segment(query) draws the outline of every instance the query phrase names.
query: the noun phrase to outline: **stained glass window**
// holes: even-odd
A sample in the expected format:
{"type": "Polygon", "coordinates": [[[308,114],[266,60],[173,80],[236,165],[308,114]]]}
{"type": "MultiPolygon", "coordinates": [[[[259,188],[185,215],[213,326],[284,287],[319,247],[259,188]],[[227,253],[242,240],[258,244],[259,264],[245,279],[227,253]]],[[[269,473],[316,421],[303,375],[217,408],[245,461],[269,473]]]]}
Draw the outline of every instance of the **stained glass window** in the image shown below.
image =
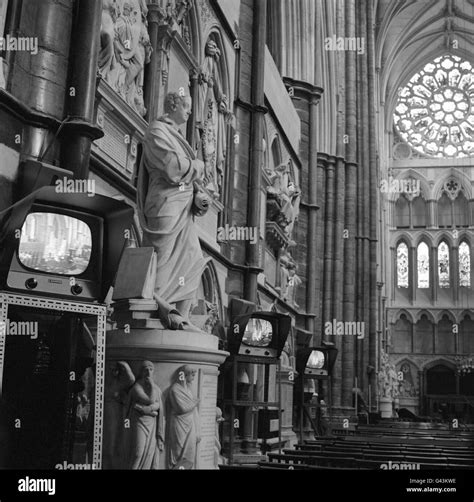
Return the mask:
{"type": "Polygon", "coordinates": [[[417,251],[417,260],[418,282],[418,288],[422,289],[426,289],[430,287],[429,274],[430,266],[429,249],[426,243],[423,242],[419,244],[417,251]]]}
{"type": "Polygon", "coordinates": [[[462,242],[459,247],[459,279],[461,287],[471,287],[471,281],[470,250],[469,246],[466,242],[462,242]]]}
{"type": "Polygon", "coordinates": [[[394,114],[394,120],[397,131],[403,140],[419,153],[433,157],[464,157],[471,156],[474,152],[474,70],[470,63],[454,55],[446,55],[437,58],[413,76],[406,86],[400,89],[398,101],[394,114]]]}
{"type": "Polygon", "coordinates": [[[449,248],[446,242],[442,242],[438,247],[438,276],[439,286],[442,288],[450,288],[450,269],[449,252],[449,248]]]}
{"type": "Polygon", "coordinates": [[[402,288],[409,288],[409,273],[408,250],[408,246],[404,243],[400,243],[397,248],[397,287],[402,288]]]}

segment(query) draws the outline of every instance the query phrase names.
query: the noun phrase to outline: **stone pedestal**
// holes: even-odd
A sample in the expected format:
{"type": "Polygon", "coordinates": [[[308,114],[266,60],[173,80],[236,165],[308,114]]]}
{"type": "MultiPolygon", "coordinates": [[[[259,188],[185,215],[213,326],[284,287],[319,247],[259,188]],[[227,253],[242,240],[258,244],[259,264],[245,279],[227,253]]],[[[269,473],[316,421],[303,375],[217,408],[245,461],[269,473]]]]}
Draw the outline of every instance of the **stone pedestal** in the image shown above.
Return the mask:
{"type": "Polygon", "coordinates": [[[392,402],[392,398],[386,397],[381,397],[379,400],[379,407],[380,413],[382,418],[392,418],[393,412],[392,402]]]}
{"type": "MultiPolygon", "coordinates": [[[[118,386],[114,370],[118,361],[126,361],[137,378],[140,364],[147,359],[154,364],[154,380],[163,393],[163,401],[165,421],[169,419],[169,411],[168,396],[170,387],[176,382],[178,369],[185,365],[189,365],[196,369],[196,374],[191,386],[193,396],[200,399],[199,416],[201,441],[197,445],[196,458],[193,469],[216,469],[216,410],[218,369],[229,353],[218,350],[218,339],[214,336],[199,332],[173,331],[165,329],[156,315],[156,306],[152,300],[130,300],[116,305],[114,317],[117,322],[117,328],[107,333],[106,358],[103,463],[105,469],[114,469],[125,468],[129,453],[123,446],[117,443],[126,414],[125,406],[119,404],[118,386]]],[[[166,461],[168,445],[167,428],[165,424],[164,451],[160,454],[159,469],[167,469],[166,461]]]]}
{"type": "Polygon", "coordinates": [[[279,372],[279,376],[281,383],[281,389],[282,393],[281,398],[281,407],[282,411],[281,424],[281,432],[282,440],[285,444],[285,448],[292,448],[298,441],[297,436],[293,429],[293,408],[294,386],[296,372],[291,366],[282,366],[279,372]]]}

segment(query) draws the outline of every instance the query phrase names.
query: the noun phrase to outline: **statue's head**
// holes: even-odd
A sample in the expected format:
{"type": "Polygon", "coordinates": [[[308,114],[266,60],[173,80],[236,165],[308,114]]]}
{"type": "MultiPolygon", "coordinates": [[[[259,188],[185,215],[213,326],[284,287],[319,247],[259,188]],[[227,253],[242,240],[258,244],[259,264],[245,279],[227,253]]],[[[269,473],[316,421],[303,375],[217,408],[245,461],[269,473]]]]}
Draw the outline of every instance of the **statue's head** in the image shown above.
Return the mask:
{"type": "Polygon", "coordinates": [[[132,7],[130,3],[126,2],[123,5],[123,13],[125,16],[129,16],[130,15],[132,11],[132,7]]]}
{"type": "Polygon", "coordinates": [[[192,112],[192,101],[191,97],[178,92],[171,92],[165,97],[164,106],[164,111],[172,121],[179,125],[186,123],[190,116],[192,112]]]}
{"type": "Polygon", "coordinates": [[[189,365],[186,365],[181,367],[178,371],[178,380],[182,383],[186,382],[187,384],[191,383],[194,379],[197,370],[193,367],[189,365]]]}
{"type": "Polygon", "coordinates": [[[140,367],[140,377],[145,378],[151,378],[154,372],[154,365],[152,362],[148,361],[143,361],[140,367]]]}
{"type": "Polygon", "coordinates": [[[216,56],[220,56],[220,51],[217,45],[213,40],[209,40],[206,45],[205,52],[207,57],[208,56],[212,57],[216,56]]]}

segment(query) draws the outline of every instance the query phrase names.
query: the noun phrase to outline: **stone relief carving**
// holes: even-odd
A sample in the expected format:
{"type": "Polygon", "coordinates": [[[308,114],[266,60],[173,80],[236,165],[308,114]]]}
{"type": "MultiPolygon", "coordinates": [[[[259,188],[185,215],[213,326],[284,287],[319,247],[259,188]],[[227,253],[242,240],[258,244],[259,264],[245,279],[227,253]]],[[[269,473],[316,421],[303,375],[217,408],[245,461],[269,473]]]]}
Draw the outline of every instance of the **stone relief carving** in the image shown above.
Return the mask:
{"type": "Polygon", "coordinates": [[[222,449],[220,440],[219,427],[220,423],[225,421],[222,411],[219,407],[216,407],[216,428],[215,445],[214,449],[215,457],[215,467],[217,470],[219,465],[226,465],[226,460],[221,454],[221,449],[222,449]]]}
{"type": "Polygon", "coordinates": [[[167,467],[170,469],[193,469],[195,464],[197,443],[201,441],[200,434],[200,428],[198,408],[201,399],[195,399],[193,395],[191,387],[197,370],[187,364],[177,370],[177,377],[175,382],[170,388],[167,403],[168,416],[167,427],[167,467]]]}
{"type": "Polygon", "coordinates": [[[394,364],[390,363],[388,354],[382,350],[381,355],[381,362],[380,369],[378,373],[378,385],[379,395],[382,397],[386,397],[394,399],[399,396],[399,384],[398,375],[394,364]]]}
{"type": "Polygon", "coordinates": [[[407,361],[403,361],[399,367],[399,371],[403,376],[399,383],[399,397],[417,397],[419,393],[418,392],[418,385],[417,380],[418,380],[416,367],[407,361]]]}
{"type": "Polygon", "coordinates": [[[280,295],[281,299],[298,308],[296,301],[297,288],[301,285],[303,281],[297,274],[297,269],[296,264],[289,252],[285,251],[282,254],[280,258],[280,295]]]}
{"type": "Polygon", "coordinates": [[[115,417],[115,421],[107,420],[106,439],[105,444],[109,446],[105,452],[106,467],[111,468],[121,468],[143,470],[159,468],[159,459],[164,446],[164,417],[161,391],[153,380],[154,366],[151,361],[143,361],[140,367],[138,379],[133,373],[128,363],[124,361],[118,361],[113,370],[113,380],[108,387],[109,391],[106,397],[106,416],[115,417]]]}
{"type": "Polygon", "coordinates": [[[103,0],[101,32],[101,46],[99,56],[99,74],[136,112],[143,116],[146,112],[143,96],[144,68],[150,61],[152,49],[148,32],[147,18],[148,10],[145,0],[103,0]]]}
{"type": "Polygon", "coordinates": [[[221,52],[214,40],[208,40],[206,45],[204,62],[198,71],[198,100],[196,104],[196,126],[199,132],[200,140],[199,149],[205,164],[205,186],[215,198],[219,198],[222,186],[222,179],[225,162],[227,145],[227,126],[233,119],[233,115],[229,108],[229,99],[224,93],[219,67],[219,60],[221,56],[221,52]]]}
{"type": "Polygon", "coordinates": [[[144,361],[141,366],[139,376],[130,390],[129,395],[128,416],[130,420],[131,438],[129,449],[130,455],[128,465],[128,469],[159,469],[159,458],[164,446],[164,419],[161,390],[153,380],[154,366],[151,361],[144,361]]]}
{"type": "Polygon", "coordinates": [[[291,172],[289,164],[282,164],[273,170],[266,170],[270,180],[270,184],[267,188],[267,219],[274,221],[281,227],[289,242],[289,246],[296,245],[292,239],[294,228],[299,216],[301,197],[301,191],[292,178],[291,172]]]}

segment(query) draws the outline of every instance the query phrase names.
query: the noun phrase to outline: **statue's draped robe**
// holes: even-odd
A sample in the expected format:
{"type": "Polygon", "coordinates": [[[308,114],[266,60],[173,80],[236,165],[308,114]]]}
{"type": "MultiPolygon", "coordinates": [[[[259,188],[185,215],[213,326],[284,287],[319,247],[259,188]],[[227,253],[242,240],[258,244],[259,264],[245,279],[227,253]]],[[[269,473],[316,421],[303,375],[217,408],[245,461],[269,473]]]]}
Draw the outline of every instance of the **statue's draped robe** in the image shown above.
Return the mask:
{"type": "Polygon", "coordinates": [[[142,387],[138,388],[136,383],[130,392],[130,409],[129,413],[130,425],[130,456],[128,468],[140,470],[155,470],[159,469],[159,456],[158,439],[164,441],[164,418],[162,400],[162,391],[156,386],[154,386],[153,397],[150,401],[144,400],[141,395],[144,392],[142,387]],[[158,416],[156,417],[142,414],[132,407],[137,403],[141,405],[155,404],[159,403],[158,416]]]}
{"type": "Polygon", "coordinates": [[[168,460],[167,464],[169,469],[180,469],[178,468],[190,469],[194,466],[196,454],[196,444],[199,426],[199,416],[191,390],[187,386],[178,382],[172,385],[168,398],[168,405],[169,409],[167,438],[168,452],[168,460]]]}
{"type": "Polygon", "coordinates": [[[194,299],[205,265],[192,213],[194,187],[193,183],[202,177],[202,162],[196,159],[195,153],[180,132],[174,128],[165,117],[151,123],[144,138],[142,162],[140,167],[138,185],[138,209],[141,225],[144,232],[143,246],[154,246],[157,253],[157,271],[155,293],[169,303],[194,299]]]}

